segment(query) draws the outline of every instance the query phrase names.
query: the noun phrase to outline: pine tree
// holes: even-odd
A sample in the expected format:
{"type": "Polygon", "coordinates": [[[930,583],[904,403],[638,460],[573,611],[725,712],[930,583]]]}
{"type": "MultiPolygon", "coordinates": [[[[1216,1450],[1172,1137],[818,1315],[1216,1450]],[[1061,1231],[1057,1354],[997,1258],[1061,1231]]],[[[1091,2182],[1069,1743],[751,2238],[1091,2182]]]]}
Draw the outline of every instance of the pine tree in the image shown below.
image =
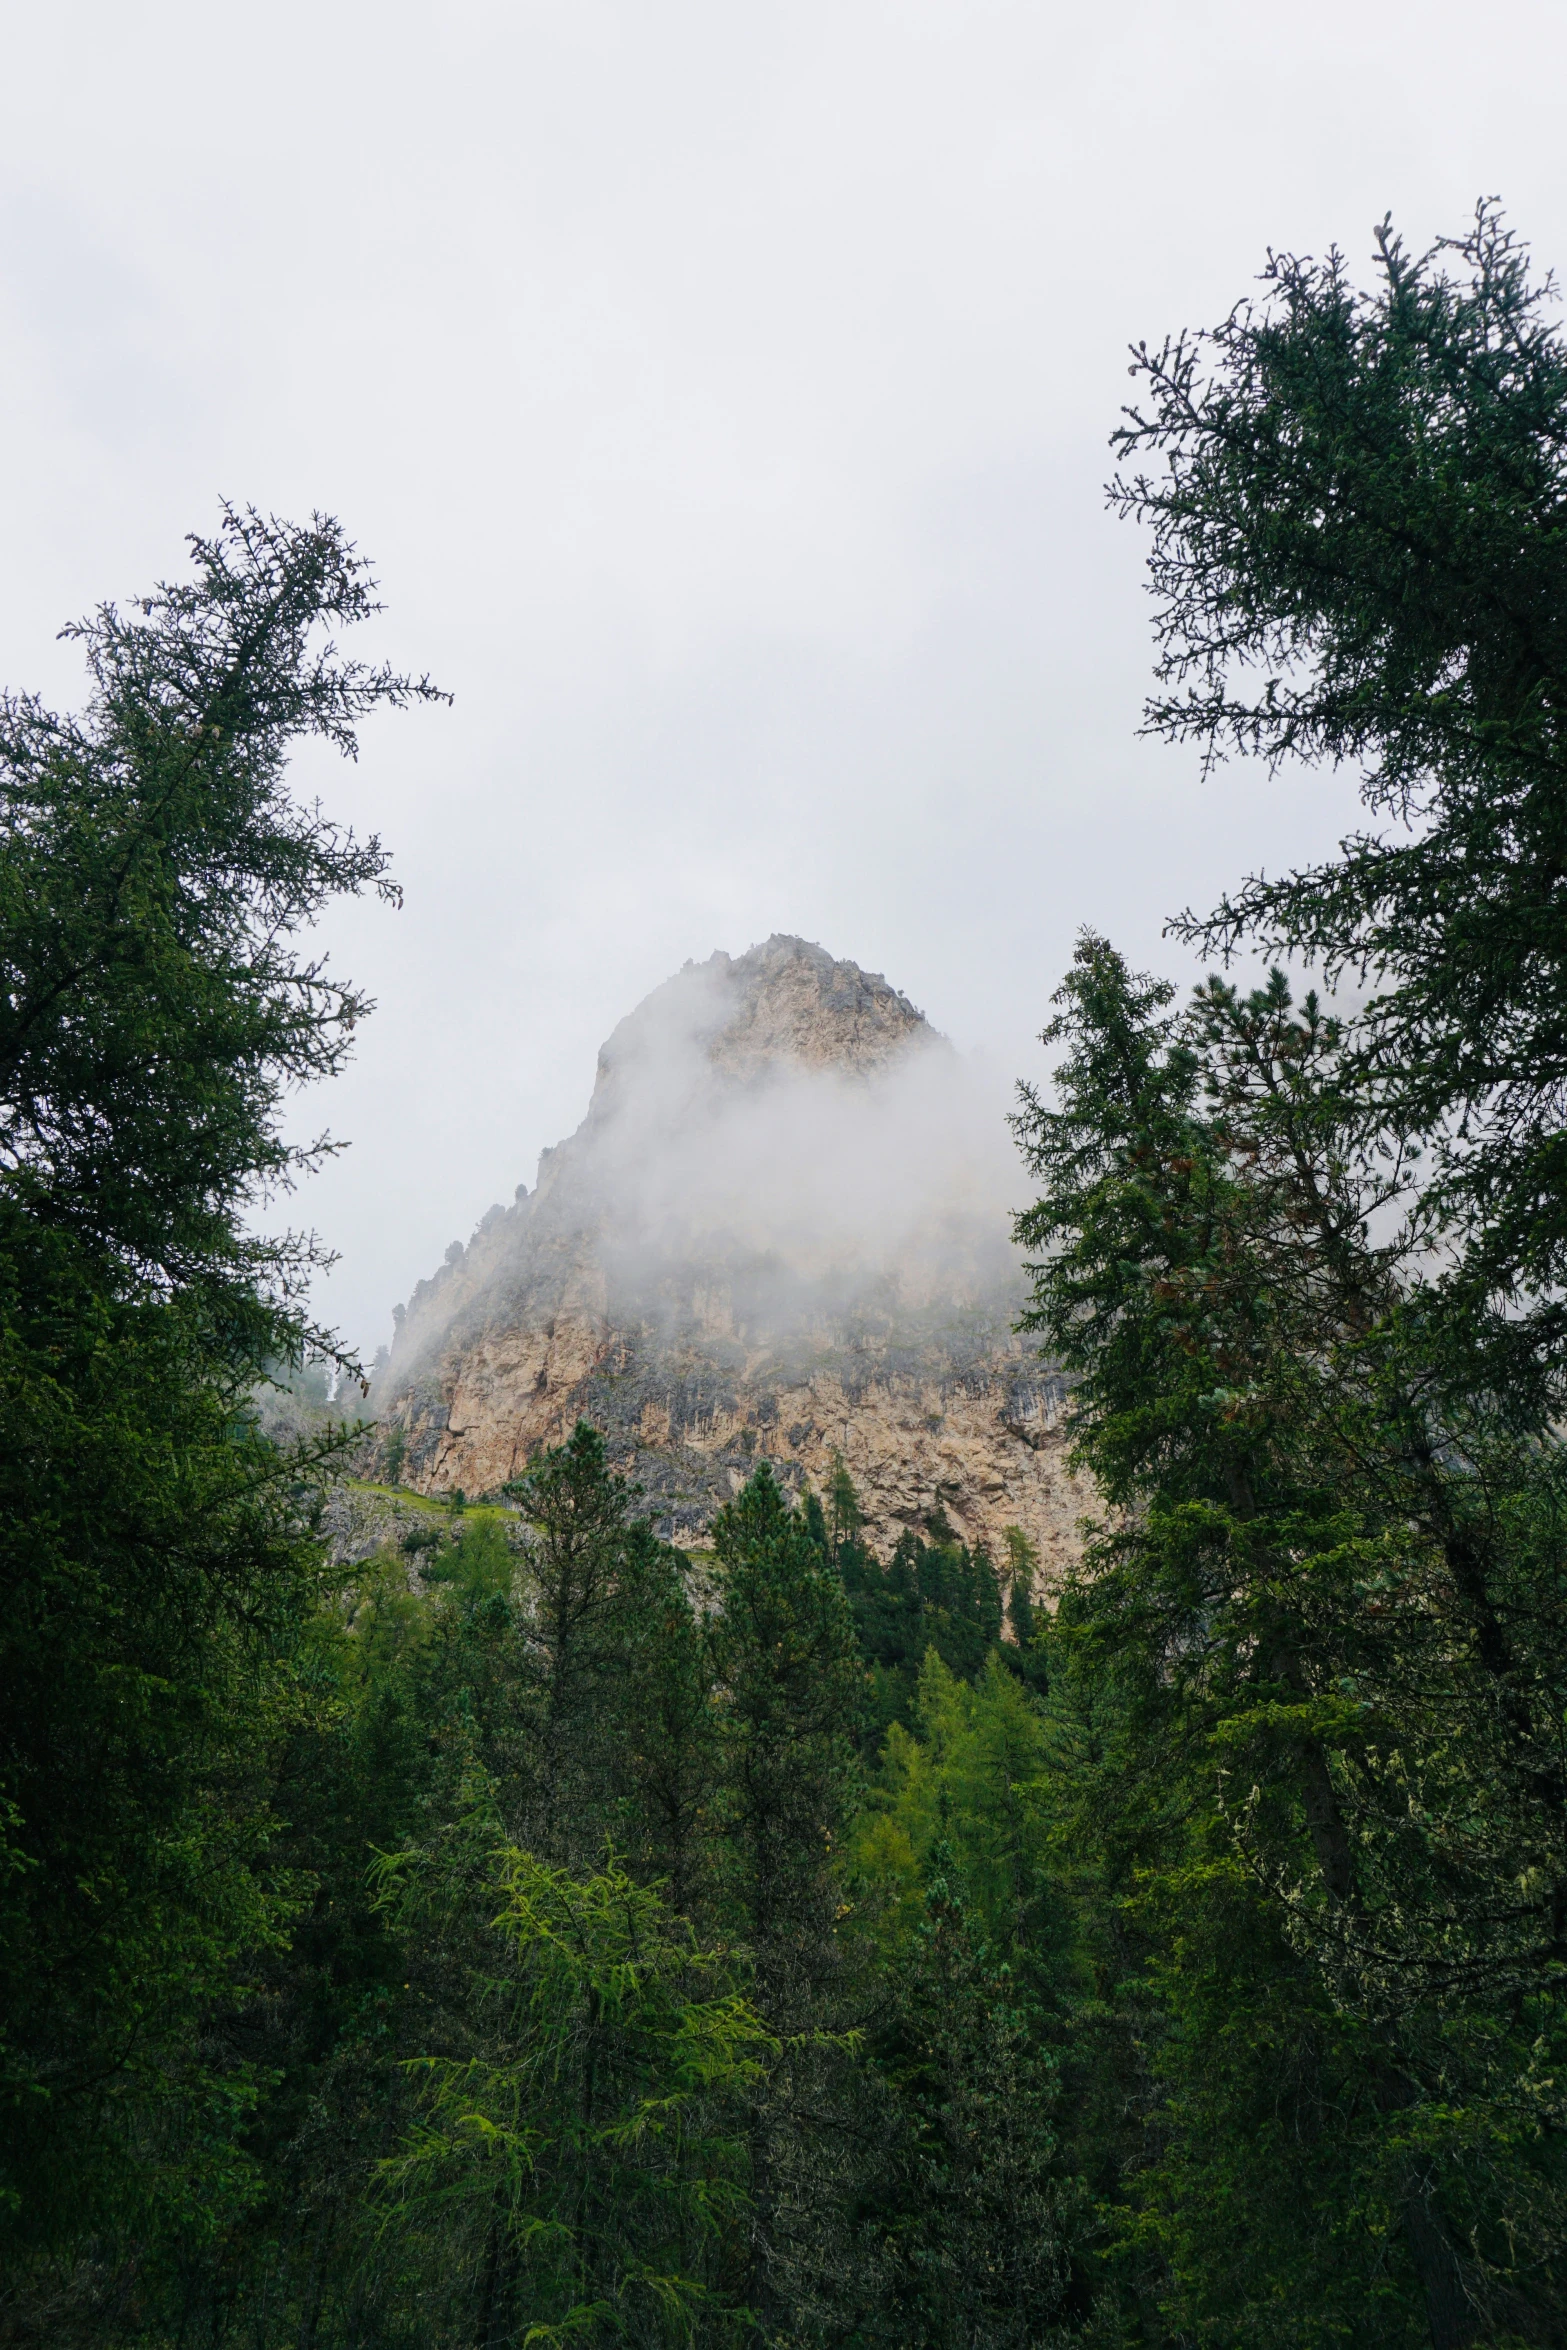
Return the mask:
{"type": "Polygon", "coordinates": [[[1057,2069],[1043,2041],[1042,2021],[1013,1972],[976,1928],[956,1889],[941,1872],[939,1846],[919,1922],[874,2040],[871,2060],[889,2092],[880,2160],[860,2192],[867,2293],[863,2337],[945,2350],[1026,2350],[1051,2337],[1063,2311],[1076,2226],[1075,2195],[1060,2179],[1055,2124],[1057,2069]]]}
{"type": "Polygon", "coordinates": [[[744,1993],[744,1965],[734,1954],[706,1950],[653,1892],[615,1865],[583,1874],[553,1867],[509,1845],[487,1850],[492,1818],[483,1803],[441,1852],[387,1861],[381,1872],[385,1898],[415,1938],[428,1917],[441,1932],[454,1895],[466,1907],[469,1877],[477,1867],[490,1920],[481,1967],[464,2002],[465,2050],[412,2063],[418,2107],[413,2126],[384,2168],[387,2219],[404,2239],[404,2268],[422,2276],[442,2338],[461,2332],[486,2348],[519,2339],[731,2342],[743,2337],[747,2218],[746,2098],[773,2047],[744,1993]]]}
{"type": "Polygon", "coordinates": [[[283,1136],[284,1093],[341,1066],[367,1002],[300,943],[333,898],[370,889],[395,897],[382,850],[289,796],[286,758],[299,737],[320,736],[350,756],[364,714],[431,696],[429,685],[345,659],[322,634],[376,611],[369,571],[330,519],[302,529],[229,510],[215,538],[191,540],[195,577],[80,624],[93,694],[79,717],[11,696],[0,711],[0,1548],[9,1601],[0,1630],[0,2232],[19,2255],[70,2257],[96,2230],[107,2270],[127,2243],[148,2263],[166,2228],[219,2230],[257,2186],[241,2140],[262,2083],[256,2064],[206,2022],[297,1917],[306,1892],[278,1867],[265,1763],[311,1701],[291,1669],[316,1599],[319,1552],[309,1538],[312,1487],[332,1437],[283,1456],[260,1437],[247,1401],[255,1380],[332,1342],[310,1328],[301,1300],[312,1246],[258,1235],[256,1203],[316,1157],[283,1136]]]}
{"type": "Polygon", "coordinates": [[[840,1963],[836,1943],[844,1836],[854,1785],[854,1734],[864,1685],[842,1580],[764,1464],[712,1524],[722,1581],[720,1613],[714,1628],[718,1761],[715,1806],[718,1916],[752,1953],[758,2009],[781,2043],[780,2055],[753,2096],[750,2135],[752,2245],[747,2296],[765,2340],[780,2326],[787,2301],[808,2298],[810,2273],[820,2260],[823,2141],[800,2128],[800,2110],[810,2096],[830,2111],[842,2069],[830,2038],[841,2017],[840,1963]]]}
{"type": "Polygon", "coordinates": [[[812,1972],[836,1907],[836,1857],[853,1782],[853,1730],[863,1685],[842,1580],[817,1548],[765,1462],[713,1522],[713,1541],[722,1576],[721,1612],[715,1631],[721,1785],[718,1820],[725,1844],[724,1897],[737,1927],[755,1952],[762,1998],[769,2002],[797,1971],[812,1972]]]}
{"type": "MultiPolygon", "coordinates": [[[[1408,1186],[1407,1168],[1361,1103],[1338,1025],[1276,978],[1247,998],[1214,981],[1182,1017],[1164,985],[1135,979],[1103,941],[1087,938],[1061,998],[1058,1107],[1028,1097],[1019,1125],[1045,1194],[1020,1227],[1036,1250],[1034,1323],[1075,1378],[1078,1451],[1113,1509],[1063,1610],[1065,1651],[1122,1720],[1113,1770],[1091,1801],[1105,1849],[1141,1837],[1122,1896],[1154,1932],[1144,1956],[1175,2008],[1169,2077],[1189,2100],[1202,1977],[1171,1954],[1213,1952],[1215,1975],[1260,2012],[1235,2019],[1233,2094],[1255,2100],[1285,2046],[1315,2107],[1280,2144],[1278,2256],[1331,2309],[1345,2286],[1344,2245],[1357,2239],[1370,2269],[1396,2226],[1437,2343],[1469,2340],[1484,2307],[1501,2317],[1556,2293],[1567,2212],[1532,2087],[1538,2051],[1560,2039],[1554,1959],[1562,1869],[1547,1724],[1567,1691],[1567,1649],[1541,1569],[1541,1529],[1557,1522],[1555,1462],[1491,1426],[1484,1399],[1440,1426],[1422,1369],[1418,1237],[1385,1216],[1408,1186]],[[1524,1632],[1531,1679],[1492,1627],[1524,1632]],[[1332,2112],[1344,2125],[1335,2155],[1320,2134],[1332,2112]],[[1298,2225],[1302,2209],[1322,2214],[1314,2242],[1298,2225]],[[1337,2161],[1344,2202],[1323,2199],[1337,2161]],[[1288,2184],[1289,2145],[1307,2167],[1288,2184]]],[[[1222,2274],[1222,2233],[1181,2214],[1203,2171],[1177,2131],[1157,2173],[1191,2286],[1188,2316],[1260,2288],[1222,2274]]]]}
{"type": "Polygon", "coordinates": [[[1493,202],[1481,203],[1470,232],[1413,257],[1385,220],[1376,232],[1378,284],[1361,292],[1337,249],[1320,262],[1271,254],[1260,304],[1240,303],[1220,328],[1137,353],[1142,401],[1114,438],[1123,461],[1159,465],[1118,478],[1111,500],[1152,526],[1160,691],[1147,707],[1150,731],[1225,753],[1358,765],[1376,828],[1345,841],[1336,859],[1274,879],[1252,878],[1207,918],[1188,914],[1176,928],[1220,955],[1254,943],[1370,985],[1355,1058],[1396,1128],[1426,1138],[1446,1225],[1457,1339],[1475,1344],[1477,1310],[1502,1305],[1483,1332],[1518,1379],[1523,1341],[1552,1375],[1567,1341],[1567,1133],[1560,1114],[1567,1055],[1567,938],[1560,885],[1567,783],[1567,562],[1561,520],[1567,489],[1567,344],[1548,314],[1552,281],[1531,282],[1527,254],[1493,202]]]}
{"type": "Polygon", "coordinates": [[[525,1608],[519,1628],[527,1783],[520,1793],[516,1828],[529,1849],[545,1858],[593,1863],[612,1827],[612,1784],[632,1632],[628,1561],[631,1489],[608,1467],[603,1437],[584,1420],[564,1446],[546,1451],[510,1490],[533,1532],[524,1567],[525,1608]]]}
{"type": "Polygon", "coordinates": [[[704,1918],[710,1913],[713,1885],[713,1805],[718,1753],[712,1649],[690,1594],[688,1562],[643,1525],[632,1530],[624,1567],[628,1632],[616,1733],[615,1779],[620,1791],[618,1829],[637,1874],[663,1882],[670,1907],[679,1917],[704,1918]]]}

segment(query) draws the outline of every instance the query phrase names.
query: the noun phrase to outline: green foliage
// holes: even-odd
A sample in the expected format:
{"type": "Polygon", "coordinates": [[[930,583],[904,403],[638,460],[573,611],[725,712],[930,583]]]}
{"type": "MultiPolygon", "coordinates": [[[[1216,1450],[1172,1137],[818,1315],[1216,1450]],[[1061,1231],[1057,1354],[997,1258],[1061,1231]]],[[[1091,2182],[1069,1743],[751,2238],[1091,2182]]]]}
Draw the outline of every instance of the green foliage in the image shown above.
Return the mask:
{"type": "Polygon", "coordinates": [[[1068,1049],[1054,1102],[1026,1094],[1018,1127],[1043,1189],[1020,1231],[1036,1253],[1033,1325],[1075,1375],[1079,1451],[1112,1508],[1049,1643],[1064,1828],[1100,1986],[1100,2089],[1083,2110],[1124,2262],[1101,2324],[1228,2341],[1548,2341],[1562,2326],[1567,2220],[1557,2095],[1567,1890],[1560,1724],[1567,1695],[1559,1412],[1567,1233],[1561,1210],[1562,490],[1567,354],[1495,205],[1481,205],[1472,234],[1413,260],[1383,223],[1376,290],[1357,292],[1342,261],[1271,260],[1264,303],[1138,358],[1144,398],[1116,438],[1124,458],[1162,460],[1111,494],[1152,526],[1161,664],[1150,729],[1224,752],[1355,761],[1379,829],[1317,867],[1246,885],[1178,931],[1225,956],[1255,940],[1355,979],[1364,1006],[1349,1020],[1273,974],[1248,994],[1212,977],[1188,1009],[1086,938],[1049,1034],[1068,1049]],[[1115,2144],[1113,2084],[1144,2115],[1142,2144],[1115,2144]]]}
{"type": "Polygon", "coordinates": [[[1037,1707],[995,1654],[974,1687],[955,1676],[932,1648],[920,1676],[912,1728],[890,1727],[867,1807],[856,1828],[856,1865],[896,1899],[891,1916],[902,1921],[899,1938],[919,1912],[934,1868],[951,1884],[989,1947],[1022,1968],[1047,1963],[1058,1935],[1049,1861],[1053,1811],[1049,1792],[1046,1727],[1037,1707]]]}
{"type": "Polygon", "coordinates": [[[1302,2341],[1335,2340],[1355,2308],[1399,2341],[1423,2302],[1436,2339],[1464,2340],[1471,2306],[1516,2326],[1521,2309],[1557,2306],[1567,2209],[1553,2147],[1562,1871],[1552,1733],[1567,1695],[1567,1651],[1554,1566],[1560,1463],[1548,1442],[1520,1446],[1480,1398],[1460,1420],[1439,1417],[1416,1313],[1418,1238],[1388,1219],[1408,1172],[1366,1132],[1337,1025],[1275,978],[1248,997],[1210,982],[1186,1016],[1090,937],[1060,998],[1058,1107],[1027,1096],[1019,1124],[1045,1193],[1020,1228],[1036,1249],[1034,1321],[1076,1376],[1078,1454],[1118,1513],[1103,1527],[1053,1643],[1052,1706],[1115,1731],[1074,1761],[1077,1851],[1109,1885],[1162,2023],[1149,2090],[1165,2145],[1125,2199],[1167,2280],[1152,2291],[1170,2320],[1263,2340],[1287,2301],[1302,2341]],[[1251,2158],[1265,2098],[1281,2119],[1264,2137],[1278,2161],[1251,2158]],[[1253,2218],[1232,2234],[1215,2223],[1218,2204],[1253,2218]]]}
{"type": "Polygon", "coordinates": [[[301,1365],[312,1342],[293,1301],[310,1247],[256,1236],[258,1202],[314,1156],[284,1142],[278,1120],[284,1089],[338,1067],[365,1001],[301,952],[298,938],[335,894],[384,884],[383,854],[288,798],[283,775],[290,742],[315,733],[351,753],[359,717],[430,689],[344,660],[315,630],[374,610],[367,571],[329,520],[300,530],[229,511],[216,538],[192,541],[195,580],[156,591],[127,617],[107,605],[78,629],[94,689],[85,714],[69,719],[16,696],[0,707],[0,1467],[7,1606],[0,1630],[0,1811],[6,1846],[0,1881],[0,2225],[37,2261],[102,2228],[133,2241],[216,2236],[258,2188],[241,2140],[266,2068],[210,2023],[283,1939],[308,1890],[279,1860],[268,1764],[307,1701],[293,1659],[315,1597],[319,1554],[308,1538],[312,1486],[333,1438],[279,1451],[256,1432],[248,1394],[270,1364],[301,1365]]]}
{"type": "Polygon", "coordinates": [[[1008,1566],[1007,1621],[1014,1645],[1005,1653],[1010,1667],[1031,1685],[1041,1689],[1047,1686],[1044,1652],[1040,1642],[1034,1598],[1039,1568],[1038,1550],[1021,1527],[1011,1526],[1004,1529],[1008,1566]]]}
{"type": "Polygon", "coordinates": [[[1064,2311],[1079,2197],[1060,2175],[1056,2129],[1057,2067],[1043,2040],[1042,2016],[939,1871],[940,1848],[911,1947],[890,1979],[891,1999],[870,2053],[884,2096],[887,2132],[881,2158],[863,2189],[864,2296],[860,2338],[932,2346],[962,2343],[976,2350],[1019,2350],[1051,2338],[1064,2311]]]}
{"type": "Polygon", "coordinates": [[[107,1300],[74,1238],[31,1231],[12,1214],[0,1263],[0,1409],[9,1440],[0,1450],[0,1552],[10,1601],[0,1635],[5,1707],[0,1969],[6,1988],[0,2055],[0,2230],[38,2251],[79,2229],[89,2212],[115,2219],[161,2201],[203,2200],[200,2171],[210,2159],[223,2195],[242,2171],[234,2135],[255,2083],[207,2062],[194,2025],[243,1957],[281,1936],[297,1900],[269,1853],[274,1831],[258,1761],[293,1705],[272,1653],[311,1594],[315,1555],[300,1536],[289,1464],[240,1429],[207,1384],[179,1312],[107,1300]]]}
{"type": "MultiPolygon", "coordinates": [[[[862,1740],[867,1756],[873,1758],[889,1723],[909,1721],[922,1662],[931,1648],[956,1672],[971,1680],[981,1669],[1001,1631],[1002,1607],[995,1569],[983,1548],[973,1553],[957,1540],[949,1523],[939,1513],[930,1521],[928,1544],[906,1530],[884,1568],[855,1532],[839,1536],[832,1549],[850,1604],[860,1649],[870,1667],[870,1695],[862,1717],[862,1740]]],[[[852,1485],[840,1470],[832,1523],[859,1528],[859,1509],[852,1485]]]]}
{"type": "Polygon", "coordinates": [[[7,1193],[29,1216],[83,1240],[111,1280],[197,1288],[228,1341],[245,1331],[254,1368],[266,1359],[259,1335],[298,1342],[261,1304],[309,1264],[309,1245],[257,1238],[248,1213],[259,1198],[318,1155],[282,1140],[278,1116],[285,1089],[340,1068],[368,1001],[294,943],[334,897],[371,887],[394,897],[383,852],[290,798],[284,774],[291,744],[313,734],[354,756],[358,721],[375,708],[434,698],[430,684],[344,659],[318,627],[354,625],[377,610],[368,569],[330,518],[299,529],[228,508],[216,537],[189,541],[197,578],[160,587],[125,615],[110,604],[67,633],[82,644],[94,692],[81,717],[59,716],[26,695],[0,703],[0,1085],[6,1105],[0,1163],[7,1193]]]}
{"type": "Polygon", "coordinates": [[[864,2186],[863,2252],[873,2284],[866,2336],[935,2344],[1036,2342],[1061,2315],[1082,2220],[1059,2137],[1061,2027],[1078,2003],[1073,1923],[1063,1900],[1053,1852],[1058,1824],[1047,1726],[1037,1704],[995,1654],[973,1687],[954,1675],[932,1649],[921,1673],[911,1727],[893,1724],[851,1844],[856,1891],[883,1992],[867,2052],[883,2121],[882,2155],[864,2186]]]}
{"type": "Polygon", "coordinates": [[[606,1803],[630,1625],[628,1489],[607,1467],[603,1438],[584,1421],[564,1446],[545,1452],[512,1490],[532,1529],[523,1602],[528,1639],[518,1661],[525,1778],[517,1781],[514,1815],[532,1848],[551,1857],[585,1859],[599,1851],[612,1821],[606,1803]]]}
{"type": "MultiPolygon", "coordinates": [[[[466,1519],[450,1544],[440,1545],[437,1537],[423,1578],[432,1585],[448,1585],[469,1606],[510,1595],[517,1571],[517,1556],[503,1523],[493,1514],[466,1519]]],[[[405,1536],[404,1549],[410,1549],[410,1538],[405,1536]]],[[[420,1549],[425,1547],[423,1540],[416,1535],[420,1549]]]]}
{"type": "Polygon", "coordinates": [[[714,1629],[718,1750],[722,1777],[716,1824],[724,1845],[724,1906],[755,1951],[768,1985],[791,1954],[810,1965],[810,1946],[833,1912],[833,1855],[851,1798],[854,1724],[863,1684],[844,1587],[763,1461],[741,1493],[713,1521],[713,1541],[723,1577],[722,1608],[714,1629]]]}
{"type": "Polygon", "coordinates": [[[1567,1265],[1561,1090],[1567,1063],[1567,941],[1561,902],[1567,567],[1561,517],[1567,478],[1567,346],[1546,313],[1551,284],[1530,282],[1527,256],[1492,202],[1481,204],[1471,232],[1413,258],[1383,222],[1374,292],[1357,291],[1337,250],[1322,262],[1272,255],[1262,305],[1240,304],[1219,329],[1139,353],[1143,400],[1116,438],[1123,458],[1164,460],[1113,485],[1114,501],[1152,524],[1162,689],[1147,713],[1154,733],[1263,755],[1360,764],[1368,805],[1396,828],[1350,839],[1331,863],[1245,885],[1210,917],[1177,926],[1220,952],[1252,940],[1373,982],[1356,1056],[1396,1129],[1424,1135],[1440,1175],[1443,1207],[1471,1244],[1460,1293],[1530,1293],[1535,1340],[1553,1360],[1564,1327],[1554,1293],[1567,1265]]]}
{"type": "MultiPolygon", "coordinates": [[[[385,2162],[386,2226],[400,2233],[400,2258],[417,2260],[422,2238],[447,2292],[455,2271],[468,2285],[481,2342],[497,2336],[540,2345],[615,2339],[651,2343],[742,2339],[747,2315],[734,2296],[745,2271],[744,2098],[772,2044],[744,1995],[743,1971],[734,1957],[700,1948],[686,1926],[616,1864],[581,1879],[511,1847],[489,1856],[485,1876],[502,1903],[490,1926],[498,1947],[469,2005],[479,2053],[417,2060],[418,2116],[400,2151],[385,2162]]],[[[446,1899],[439,1862],[400,1856],[383,1864],[383,1894],[413,1931],[446,1899]]]]}
{"type": "Polygon", "coordinates": [[[1189,1004],[1088,935],[1056,1000],[1054,1089],[1022,1093],[1032,1333],[1070,1379],[1076,1455],[1103,1499],[1086,1560],[1047,1612],[1029,1539],[1009,1527],[1002,1573],[936,1515],[878,1559],[845,1464],[794,1508],[765,1462],[715,1522],[708,1561],[660,1542],[591,1426],[539,1457],[497,1510],[453,1494],[329,1589],[310,1523],[331,1436],[307,1367],[332,1355],[296,1309],[309,1244],[255,1238],[257,1200],[301,1164],[276,1125],[283,1087],[333,1070],[364,1005],[297,945],[335,891],[385,885],[383,857],[285,796],[286,746],[430,689],[311,649],[312,627],[372,610],[365,572],[338,532],[229,515],[186,587],[84,629],[96,695],[79,722],[15,701],[0,723],[0,995],[0,1562],[7,1578],[0,1792],[0,2208],[6,2341],[205,2350],[495,2350],[525,2342],[1285,2350],[1545,2349],[1567,2330],[1567,1628],[1563,1322],[1560,518],[1567,366],[1515,244],[1486,205],[1470,238],[1412,262],[1384,230],[1378,290],[1355,293],[1341,261],[1273,263],[1264,304],[1150,355],[1121,450],[1165,461],[1115,493],[1153,526],[1163,665],[1151,726],[1222,749],[1355,760],[1388,832],[1182,924],[1211,950],[1275,941],[1365,985],[1354,1017],[1274,972],[1249,990],[1212,975],[1189,1004]]]}
{"type": "Polygon", "coordinates": [[[840,1555],[845,1545],[858,1543],[864,1524],[863,1514],[851,1476],[840,1454],[835,1454],[828,1496],[827,1532],[835,1557],[840,1555]]]}
{"type": "Polygon", "coordinates": [[[711,1646],[690,1591],[687,1561],[643,1527],[632,1529],[623,1567],[627,1633],[620,1685],[614,1775],[617,1794],[616,1834],[641,1874],[665,1882],[671,1904],[679,1916],[704,1915],[712,1890],[711,1830],[719,1751],[711,1646]]]}

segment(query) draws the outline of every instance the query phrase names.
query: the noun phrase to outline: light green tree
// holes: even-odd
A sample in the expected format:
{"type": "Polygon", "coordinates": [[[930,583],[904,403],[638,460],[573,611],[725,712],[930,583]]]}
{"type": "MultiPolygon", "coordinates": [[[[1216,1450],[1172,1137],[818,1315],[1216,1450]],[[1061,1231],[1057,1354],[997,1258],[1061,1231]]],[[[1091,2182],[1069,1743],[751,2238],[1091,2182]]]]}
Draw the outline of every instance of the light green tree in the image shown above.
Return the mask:
{"type": "MultiPolygon", "coordinates": [[[[459,2278],[478,2343],[717,2342],[740,2339],[749,2322],[741,2299],[747,2270],[747,2095],[776,2047],[746,1996],[746,1969],[735,1955],[700,1946],[688,1926],[616,1864],[580,1877],[510,1846],[490,1854],[482,1878],[496,1902],[483,1971],[473,1982],[471,2054],[414,2058],[410,2066],[420,2109],[416,2125],[384,2167],[385,2223],[417,2244],[429,2277],[459,2278]]],[[[440,1909],[449,1889],[440,1858],[399,1856],[382,1864],[383,1897],[410,1928],[440,1909]]]]}

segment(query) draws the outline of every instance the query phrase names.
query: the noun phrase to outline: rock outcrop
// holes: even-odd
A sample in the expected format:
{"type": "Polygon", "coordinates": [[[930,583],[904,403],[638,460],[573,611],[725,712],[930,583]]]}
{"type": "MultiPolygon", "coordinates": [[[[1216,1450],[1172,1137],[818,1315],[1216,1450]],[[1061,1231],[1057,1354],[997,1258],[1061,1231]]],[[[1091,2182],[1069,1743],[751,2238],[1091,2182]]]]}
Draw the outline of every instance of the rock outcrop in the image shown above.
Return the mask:
{"type": "Polygon", "coordinates": [[[1019,1184],[999,1116],[945,1040],[887,982],[796,938],[776,937],[745,955],[687,967],[622,1022],[604,1048],[584,1125],[541,1160],[538,1188],[491,1212],[397,1317],[397,1338],[374,1392],[381,1464],[399,1453],[402,1479],[424,1493],[495,1491],[584,1416],[600,1426],[666,1535],[700,1548],[713,1513],[765,1456],[790,1488],[824,1485],[840,1455],[851,1472],[879,1547],[941,1511],[964,1538],[1000,1550],[1005,1527],[1020,1525],[1040,1549],[1045,1589],[1060,1578],[1090,1497],[1064,1464],[1063,1384],[1011,1330],[1022,1290],[1005,1211],[1019,1184]]]}

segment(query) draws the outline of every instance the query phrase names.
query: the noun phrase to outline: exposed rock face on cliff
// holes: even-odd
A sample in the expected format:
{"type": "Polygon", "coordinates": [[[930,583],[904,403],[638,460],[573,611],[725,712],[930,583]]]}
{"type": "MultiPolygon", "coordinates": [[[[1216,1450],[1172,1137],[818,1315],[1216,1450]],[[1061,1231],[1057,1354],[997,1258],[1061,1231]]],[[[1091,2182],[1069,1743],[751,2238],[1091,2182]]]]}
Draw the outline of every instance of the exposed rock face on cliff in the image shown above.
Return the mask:
{"type": "Polygon", "coordinates": [[[590,1110],[574,1137],[543,1156],[536,1190],[488,1213],[470,1243],[413,1294],[373,1400],[388,1442],[403,1431],[402,1478],[424,1492],[495,1490],[585,1416],[601,1427],[667,1535],[699,1547],[712,1515],[765,1455],[789,1487],[823,1486],[841,1453],[882,1549],[941,1510],[966,1539],[1000,1549],[1004,1528],[1020,1525],[1040,1547],[1046,1586],[1060,1575],[1088,1498],[1064,1468],[1060,1383],[1010,1331],[1021,1291],[1006,1215],[1021,1186],[999,1111],[946,1043],[888,983],[795,938],[776,937],[745,955],[687,967],[622,1022],[602,1051],[590,1110]]]}

